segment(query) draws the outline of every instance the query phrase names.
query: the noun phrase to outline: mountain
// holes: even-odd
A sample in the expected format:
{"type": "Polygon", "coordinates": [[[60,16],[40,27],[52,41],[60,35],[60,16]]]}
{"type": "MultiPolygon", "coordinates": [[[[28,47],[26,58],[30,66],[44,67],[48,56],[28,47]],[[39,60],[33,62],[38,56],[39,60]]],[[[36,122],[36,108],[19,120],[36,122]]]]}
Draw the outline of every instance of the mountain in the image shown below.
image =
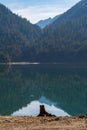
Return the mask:
{"type": "Polygon", "coordinates": [[[56,19],[53,23],[54,26],[56,26],[61,23],[68,22],[66,21],[74,20],[78,18],[82,18],[80,17],[87,15],[87,0],[82,0],[79,2],[74,6],[63,14],[58,18],[60,19],[56,19]]]}
{"type": "Polygon", "coordinates": [[[82,0],[74,6],[69,10],[63,14],[51,24],[48,26],[44,28],[44,31],[42,36],[43,38],[40,45],[41,49],[43,46],[43,50],[40,54],[40,58],[41,56],[41,55],[46,58],[44,60],[52,62],[87,62],[87,0],[82,0]]]}
{"type": "Polygon", "coordinates": [[[0,61],[7,60],[5,59],[9,60],[13,60],[11,61],[16,60],[16,61],[19,60],[26,60],[26,57],[28,61],[28,57],[29,57],[27,52],[29,48],[30,49],[33,45],[34,47],[35,42],[37,39],[41,34],[41,29],[36,25],[31,24],[30,22],[25,19],[23,19],[12,13],[9,9],[4,6],[5,5],[0,4],[0,61]]]}
{"type": "Polygon", "coordinates": [[[72,63],[79,62],[87,62],[87,0],[82,0],[66,12],[63,14],[53,22],[47,26],[43,29],[42,29],[36,25],[31,24],[30,22],[25,19],[23,19],[14,14],[8,9],[4,6],[0,4],[0,61],[20,61],[39,62],[60,62],[64,63],[69,62],[69,63],[74,62],[72,63]]]}
{"type": "Polygon", "coordinates": [[[52,23],[58,18],[59,18],[60,15],[55,16],[54,18],[50,18],[43,20],[41,20],[35,24],[42,28],[44,28],[48,25],[52,23]]]}

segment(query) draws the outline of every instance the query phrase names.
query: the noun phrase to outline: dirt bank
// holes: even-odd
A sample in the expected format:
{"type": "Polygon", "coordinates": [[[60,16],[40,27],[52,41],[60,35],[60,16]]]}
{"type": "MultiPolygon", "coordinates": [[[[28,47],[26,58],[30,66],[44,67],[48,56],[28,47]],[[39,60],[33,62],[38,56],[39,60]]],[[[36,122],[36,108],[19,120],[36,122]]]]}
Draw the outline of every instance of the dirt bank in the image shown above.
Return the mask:
{"type": "Polygon", "coordinates": [[[81,117],[83,116],[79,117],[16,117],[4,116],[0,116],[0,130],[87,130],[87,117],[85,116],[81,117]]]}

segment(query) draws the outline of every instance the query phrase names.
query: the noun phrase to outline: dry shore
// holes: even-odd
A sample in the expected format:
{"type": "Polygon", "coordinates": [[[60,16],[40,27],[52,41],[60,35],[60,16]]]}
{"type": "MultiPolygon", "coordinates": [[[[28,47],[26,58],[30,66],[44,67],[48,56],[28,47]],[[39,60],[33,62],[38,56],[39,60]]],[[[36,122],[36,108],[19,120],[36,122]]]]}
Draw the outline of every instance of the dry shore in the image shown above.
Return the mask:
{"type": "Polygon", "coordinates": [[[71,117],[18,117],[4,116],[0,116],[0,130],[87,130],[87,116],[71,117]]]}

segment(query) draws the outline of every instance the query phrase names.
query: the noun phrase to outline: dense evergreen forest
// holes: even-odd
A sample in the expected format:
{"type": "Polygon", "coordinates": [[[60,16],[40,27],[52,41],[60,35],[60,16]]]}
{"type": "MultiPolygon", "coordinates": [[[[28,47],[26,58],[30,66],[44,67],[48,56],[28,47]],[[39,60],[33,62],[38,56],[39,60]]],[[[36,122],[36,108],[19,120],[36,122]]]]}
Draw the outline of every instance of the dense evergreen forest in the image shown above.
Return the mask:
{"type": "Polygon", "coordinates": [[[30,22],[12,13],[11,11],[1,4],[0,5],[0,61],[3,61],[3,59],[6,59],[6,61],[27,61],[32,62],[30,61],[41,62],[87,62],[87,14],[87,0],[82,0],[77,4],[69,10],[63,14],[51,24],[42,29],[36,25],[31,24],[30,22]]]}
{"type": "Polygon", "coordinates": [[[21,57],[23,57],[24,58],[23,61],[25,58],[24,54],[27,58],[27,54],[25,54],[28,51],[27,48],[31,49],[30,48],[35,44],[37,39],[38,39],[41,34],[41,29],[36,25],[31,24],[30,22],[25,19],[22,18],[17,16],[18,15],[13,14],[10,10],[1,4],[0,5],[0,59],[1,59],[0,61],[2,61],[2,59],[6,59],[2,57],[7,57],[7,54],[11,61],[15,60],[16,62],[17,58],[21,60],[22,60],[21,57]]]}

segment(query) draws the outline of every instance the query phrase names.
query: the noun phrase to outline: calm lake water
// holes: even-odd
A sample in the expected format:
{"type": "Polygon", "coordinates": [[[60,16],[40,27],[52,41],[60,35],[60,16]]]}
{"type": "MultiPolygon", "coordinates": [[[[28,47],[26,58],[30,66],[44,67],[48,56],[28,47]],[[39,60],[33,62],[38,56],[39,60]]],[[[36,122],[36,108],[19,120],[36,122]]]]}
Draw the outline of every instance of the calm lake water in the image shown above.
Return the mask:
{"type": "Polygon", "coordinates": [[[25,116],[23,115],[35,116],[39,114],[39,106],[44,103],[47,112],[51,113],[58,116],[72,115],[76,115],[87,114],[87,67],[85,64],[84,66],[80,65],[63,65],[53,64],[55,65],[49,64],[44,64],[40,65],[11,65],[13,66],[0,65],[0,115],[25,116]]]}

